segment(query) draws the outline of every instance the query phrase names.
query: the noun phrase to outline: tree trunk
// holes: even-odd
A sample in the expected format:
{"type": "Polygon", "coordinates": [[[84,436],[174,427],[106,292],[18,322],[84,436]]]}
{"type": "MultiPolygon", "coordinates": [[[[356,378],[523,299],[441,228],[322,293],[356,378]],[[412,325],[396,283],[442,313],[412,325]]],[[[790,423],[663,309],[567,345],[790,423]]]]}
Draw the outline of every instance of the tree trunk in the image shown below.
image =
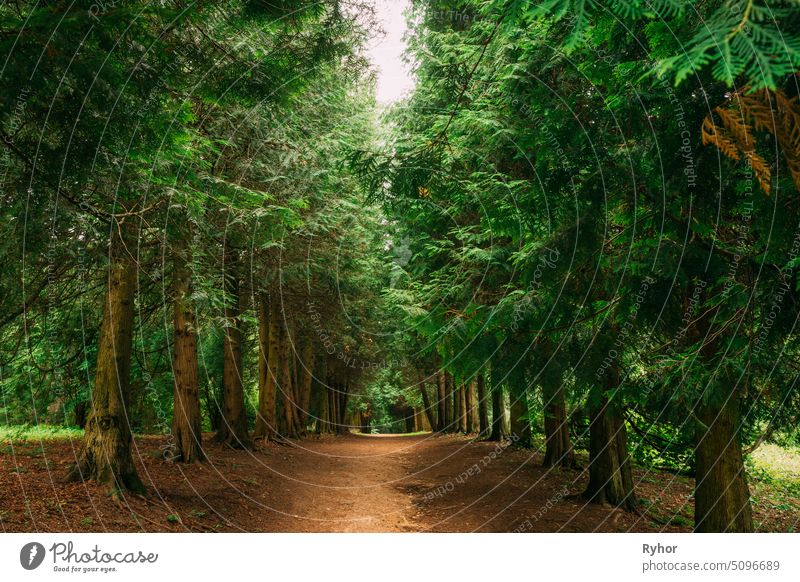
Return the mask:
{"type": "Polygon", "coordinates": [[[479,422],[479,431],[481,435],[485,435],[489,433],[489,427],[488,406],[487,397],[485,389],[485,378],[483,374],[478,374],[476,383],[478,404],[479,422]]]}
{"type": "Polygon", "coordinates": [[[459,431],[466,434],[469,432],[469,407],[467,397],[467,387],[466,382],[462,382],[459,389],[459,405],[460,409],[459,424],[459,431]]]}
{"type": "Polygon", "coordinates": [[[321,404],[322,409],[320,414],[321,420],[321,432],[328,434],[332,432],[330,406],[329,408],[330,400],[330,388],[325,384],[322,385],[321,404]]]}
{"type": "Polygon", "coordinates": [[[320,381],[315,383],[316,391],[315,389],[316,398],[318,403],[317,410],[316,433],[321,434],[327,433],[327,417],[328,401],[327,388],[324,382],[320,381]]]}
{"type": "Polygon", "coordinates": [[[134,303],[136,287],[136,264],[126,243],[130,242],[129,227],[124,224],[113,223],[111,230],[110,257],[105,303],[98,344],[97,363],[92,396],[92,409],[87,420],[82,449],[77,463],[70,475],[76,479],[90,479],[109,487],[114,497],[118,497],[120,491],[127,490],[142,493],[145,489],[136,472],[131,452],[132,435],[129,423],[128,401],[130,386],[130,368],[134,326],[134,303]]]}
{"type": "Polygon", "coordinates": [[[441,369],[436,372],[437,388],[437,394],[438,398],[437,402],[438,412],[436,428],[437,432],[444,432],[446,428],[446,383],[444,373],[441,369]]]}
{"type": "Polygon", "coordinates": [[[216,436],[217,440],[226,444],[233,448],[249,448],[251,443],[247,430],[247,421],[244,403],[244,396],[241,369],[242,356],[241,349],[242,337],[240,315],[240,293],[238,278],[229,271],[225,275],[226,297],[225,318],[226,322],[224,339],[223,378],[223,417],[216,436]]]}
{"type": "Polygon", "coordinates": [[[479,432],[478,417],[478,407],[476,391],[476,381],[474,378],[467,384],[467,406],[468,404],[467,418],[468,434],[475,434],[479,432]]]}
{"type": "Polygon", "coordinates": [[[299,423],[300,417],[300,394],[302,390],[300,384],[300,379],[301,369],[299,347],[295,333],[293,337],[290,333],[289,343],[290,347],[289,359],[291,374],[291,382],[293,389],[293,394],[295,405],[295,412],[294,417],[299,423]]]}
{"type": "Polygon", "coordinates": [[[349,382],[346,378],[344,383],[340,385],[338,410],[339,414],[338,434],[347,434],[349,431],[349,427],[346,418],[347,406],[349,394],[349,382]]]}
{"type": "Polygon", "coordinates": [[[527,391],[524,385],[517,390],[522,390],[516,394],[511,393],[510,413],[511,419],[511,435],[514,442],[514,446],[525,448],[531,448],[531,431],[530,422],[528,416],[529,413],[527,399],[527,391]]]}
{"type": "Polygon", "coordinates": [[[301,395],[303,389],[301,385],[301,357],[299,345],[297,338],[297,333],[291,334],[290,332],[289,339],[290,351],[289,355],[290,373],[290,378],[292,389],[291,393],[293,405],[293,412],[294,430],[298,437],[302,436],[305,432],[304,420],[300,417],[302,416],[301,395]]]}
{"type": "MultiPolygon", "coordinates": [[[[203,401],[204,407],[208,416],[211,430],[216,433],[221,425],[222,410],[223,406],[222,401],[222,377],[212,379],[208,378],[200,384],[203,397],[203,401]]],[[[215,333],[211,336],[212,342],[208,349],[222,354],[224,347],[224,335],[221,333],[215,333]]]]}
{"type": "Polygon", "coordinates": [[[283,404],[283,408],[285,427],[285,435],[289,438],[298,438],[296,428],[297,424],[295,419],[296,411],[296,405],[292,383],[292,376],[290,367],[291,347],[291,336],[289,330],[286,325],[281,325],[280,344],[280,349],[278,361],[279,369],[279,388],[283,404]]]}
{"type": "Polygon", "coordinates": [[[435,416],[425,384],[424,377],[422,372],[418,372],[419,379],[418,383],[423,403],[425,414],[432,431],[436,428],[435,416]]]}
{"type": "Polygon", "coordinates": [[[339,400],[338,391],[338,387],[334,382],[333,378],[331,378],[328,383],[329,411],[331,421],[330,428],[332,433],[338,434],[340,430],[339,425],[339,419],[338,406],[339,400]]]}
{"type": "Polygon", "coordinates": [[[277,371],[280,315],[279,304],[277,300],[270,300],[266,293],[262,293],[259,298],[258,313],[259,348],[259,404],[254,431],[254,438],[272,440],[277,435],[276,416],[277,371]]]}
{"type": "Polygon", "coordinates": [[[503,424],[502,433],[506,439],[511,434],[510,421],[510,406],[511,402],[510,397],[510,392],[507,390],[503,390],[502,394],[503,396],[503,424]]]}
{"type": "Polygon", "coordinates": [[[454,376],[453,381],[453,432],[460,432],[461,428],[461,393],[459,383],[454,376]]]}
{"type": "Polygon", "coordinates": [[[635,509],[636,503],[624,420],[619,412],[616,404],[608,399],[607,394],[615,392],[619,386],[620,378],[618,370],[612,366],[606,372],[606,385],[603,393],[590,394],[590,398],[595,401],[591,413],[589,459],[589,483],[583,495],[591,502],[602,504],[607,503],[627,509],[635,509]]]}
{"type": "Polygon", "coordinates": [[[301,381],[300,386],[300,393],[299,418],[302,429],[305,430],[308,423],[312,384],[314,376],[315,353],[313,343],[308,337],[303,346],[300,364],[301,369],[300,374],[301,381]]]}
{"type": "Polygon", "coordinates": [[[453,432],[454,428],[453,384],[453,379],[451,373],[444,371],[445,387],[445,432],[453,432]]]}
{"type": "Polygon", "coordinates": [[[504,418],[505,414],[503,398],[503,392],[502,385],[498,385],[491,388],[492,404],[492,415],[491,432],[488,440],[493,441],[501,441],[504,437],[504,418]]]}
{"type": "Polygon", "coordinates": [[[735,394],[731,394],[724,405],[701,405],[697,407],[697,418],[702,425],[698,428],[696,452],[695,532],[754,532],[750,496],[738,433],[739,425],[739,403],[735,394]]]}
{"type": "Polygon", "coordinates": [[[325,380],[327,376],[327,361],[323,358],[319,363],[319,372],[313,383],[313,391],[316,396],[317,408],[316,413],[317,417],[315,429],[318,434],[323,434],[329,432],[328,397],[328,386],[325,380]]]}
{"type": "Polygon", "coordinates": [[[543,466],[550,467],[558,465],[566,467],[571,467],[575,466],[574,452],[571,446],[566,410],[564,391],[559,378],[555,383],[546,378],[542,384],[542,390],[544,421],[544,429],[546,441],[546,449],[543,466]]]}
{"type": "Polygon", "coordinates": [[[460,415],[459,394],[458,386],[455,377],[451,374],[448,373],[449,395],[450,393],[449,404],[451,407],[451,415],[450,432],[455,433],[459,432],[459,419],[460,415]]]}
{"type": "Polygon", "coordinates": [[[179,240],[175,251],[173,280],[174,306],[173,320],[174,326],[174,355],[173,362],[174,392],[172,434],[173,439],[171,455],[173,460],[187,462],[202,461],[205,457],[202,447],[198,373],[197,334],[194,312],[191,303],[191,272],[188,266],[190,262],[189,245],[179,240]]]}

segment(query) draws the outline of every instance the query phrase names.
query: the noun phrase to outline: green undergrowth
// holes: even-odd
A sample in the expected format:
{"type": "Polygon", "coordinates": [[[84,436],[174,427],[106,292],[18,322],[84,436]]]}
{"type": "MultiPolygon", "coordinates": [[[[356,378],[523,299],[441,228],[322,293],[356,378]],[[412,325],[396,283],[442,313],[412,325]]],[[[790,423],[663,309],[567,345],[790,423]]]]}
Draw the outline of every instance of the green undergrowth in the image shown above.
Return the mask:
{"type": "Polygon", "coordinates": [[[83,437],[84,431],[76,427],[67,427],[55,425],[50,425],[40,424],[38,425],[6,425],[0,426],[0,442],[4,443],[68,439],[79,439],[83,437]]]}
{"type": "Polygon", "coordinates": [[[795,515],[800,514],[800,449],[792,447],[782,447],[775,444],[764,444],[745,459],[747,467],[753,505],[768,510],[791,513],[795,515]]]}

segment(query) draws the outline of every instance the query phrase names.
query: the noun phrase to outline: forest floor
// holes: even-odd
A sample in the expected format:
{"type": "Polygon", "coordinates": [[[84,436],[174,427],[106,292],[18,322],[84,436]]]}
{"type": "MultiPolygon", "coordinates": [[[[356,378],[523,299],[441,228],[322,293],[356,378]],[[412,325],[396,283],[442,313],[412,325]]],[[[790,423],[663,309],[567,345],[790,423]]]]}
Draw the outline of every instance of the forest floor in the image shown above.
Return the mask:
{"type": "MultiPolygon", "coordinates": [[[[136,437],[134,453],[140,476],[148,487],[148,496],[125,496],[118,505],[93,483],[64,483],[63,478],[81,443],[76,439],[10,441],[0,444],[0,523],[3,531],[45,531],[49,532],[130,531],[361,532],[565,532],[691,531],[692,479],[659,471],[635,469],[635,483],[641,509],[640,515],[602,506],[586,504],[579,496],[588,478],[584,470],[542,469],[541,454],[455,436],[375,436],[312,437],[289,445],[265,444],[252,451],[234,451],[207,440],[208,463],[185,466],[164,461],[160,453],[164,437],[136,437]]],[[[754,493],[754,516],[760,531],[795,531],[799,524],[800,502],[756,485],[754,493]]]]}

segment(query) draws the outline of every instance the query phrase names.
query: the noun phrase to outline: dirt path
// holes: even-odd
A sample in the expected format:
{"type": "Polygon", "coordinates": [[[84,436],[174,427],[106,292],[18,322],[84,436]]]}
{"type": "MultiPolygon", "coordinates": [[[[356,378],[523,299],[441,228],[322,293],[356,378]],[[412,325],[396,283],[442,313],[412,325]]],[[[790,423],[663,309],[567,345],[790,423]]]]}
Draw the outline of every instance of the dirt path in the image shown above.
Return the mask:
{"type": "Polygon", "coordinates": [[[420,442],[420,438],[347,436],[300,443],[301,450],[289,450],[284,453],[285,458],[293,460],[291,469],[278,477],[284,492],[274,491],[264,494],[264,498],[271,498],[272,517],[259,524],[264,530],[291,532],[391,532],[413,531],[417,529],[413,520],[414,508],[410,498],[398,487],[405,479],[403,460],[420,442]]]}
{"type": "MultiPolygon", "coordinates": [[[[61,481],[79,443],[57,442],[5,445],[0,455],[0,522],[4,531],[261,531],[284,532],[534,531],[630,531],[687,530],[682,524],[665,527],[652,519],[645,519],[607,507],[589,506],[575,496],[585,485],[585,475],[579,471],[545,470],[538,466],[542,458],[538,454],[452,436],[355,436],[310,438],[291,446],[268,445],[251,452],[236,451],[208,443],[209,463],[184,466],[167,463],[158,454],[164,439],[153,437],[137,438],[137,466],[150,491],[148,498],[127,497],[119,508],[95,485],[61,481]]],[[[692,488],[678,481],[670,497],[678,506],[687,500],[692,488]]],[[[640,482],[639,494],[647,494],[648,483],[640,482]]]]}

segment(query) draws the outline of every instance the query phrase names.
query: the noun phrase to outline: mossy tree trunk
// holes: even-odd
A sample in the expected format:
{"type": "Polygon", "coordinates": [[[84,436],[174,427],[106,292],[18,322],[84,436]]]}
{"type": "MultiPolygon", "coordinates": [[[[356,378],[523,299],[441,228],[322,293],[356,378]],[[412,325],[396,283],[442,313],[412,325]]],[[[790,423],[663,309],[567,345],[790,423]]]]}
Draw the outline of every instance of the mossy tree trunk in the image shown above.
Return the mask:
{"type": "Polygon", "coordinates": [[[133,247],[130,225],[116,221],[112,223],[109,253],[109,266],[104,308],[98,343],[97,363],[92,395],[92,408],[86,423],[82,448],[76,465],[70,476],[79,479],[90,479],[109,487],[115,498],[124,490],[143,493],[145,489],[136,472],[131,451],[132,435],[130,426],[128,405],[134,320],[134,304],[136,288],[136,262],[130,251],[133,247]]]}
{"type": "Polygon", "coordinates": [[[190,268],[191,262],[191,251],[187,237],[181,236],[175,243],[173,282],[173,299],[174,355],[173,360],[174,394],[172,432],[172,459],[186,463],[205,460],[205,455],[202,448],[201,425],[198,372],[197,333],[194,310],[191,303],[192,277],[190,268]]]}

